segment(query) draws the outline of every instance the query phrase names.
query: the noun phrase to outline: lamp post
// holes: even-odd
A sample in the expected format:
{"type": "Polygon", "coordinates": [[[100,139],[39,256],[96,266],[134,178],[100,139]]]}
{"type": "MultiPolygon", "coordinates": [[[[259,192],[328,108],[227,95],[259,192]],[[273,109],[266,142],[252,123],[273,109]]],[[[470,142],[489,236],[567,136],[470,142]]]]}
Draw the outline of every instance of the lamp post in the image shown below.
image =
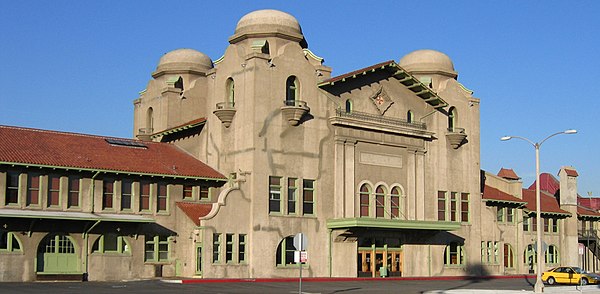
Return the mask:
{"type": "Polygon", "coordinates": [[[524,137],[516,136],[504,136],[499,140],[506,141],[514,138],[523,140],[531,144],[535,148],[536,164],[536,222],[537,238],[536,247],[537,259],[536,282],[534,288],[534,293],[542,293],[544,288],[543,283],[541,279],[541,275],[543,268],[542,266],[544,262],[542,258],[542,230],[540,191],[540,166],[539,151],[542,144],[550,138],[562,134],[574,134],[578,132],[573,129],[555,133],[548,136],[538,143],[530,140],[524,137]]]}

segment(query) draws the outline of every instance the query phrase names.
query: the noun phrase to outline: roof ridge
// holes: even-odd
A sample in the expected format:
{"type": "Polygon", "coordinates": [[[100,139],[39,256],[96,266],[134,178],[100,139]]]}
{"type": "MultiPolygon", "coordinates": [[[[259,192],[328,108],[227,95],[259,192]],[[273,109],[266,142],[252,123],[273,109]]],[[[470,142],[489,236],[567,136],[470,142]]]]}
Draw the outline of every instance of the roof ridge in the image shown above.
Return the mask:
{"type": "MultiPolygon", "coordinates": [[[[50,134],[65,135],[83,137],[93,138],[110,139],[126,140],[135,141],[139,141],[138,139],[121,137],[109,136],[89,134],[75,132],[67,131],[50,130],[44,129],[35,128],[27,127],[14,126],[4,125],[0,125],[0,128],[28,131],[50,134]]],[[[144,141],[144,143],[161,143],[163,142],[144,141]]]]}

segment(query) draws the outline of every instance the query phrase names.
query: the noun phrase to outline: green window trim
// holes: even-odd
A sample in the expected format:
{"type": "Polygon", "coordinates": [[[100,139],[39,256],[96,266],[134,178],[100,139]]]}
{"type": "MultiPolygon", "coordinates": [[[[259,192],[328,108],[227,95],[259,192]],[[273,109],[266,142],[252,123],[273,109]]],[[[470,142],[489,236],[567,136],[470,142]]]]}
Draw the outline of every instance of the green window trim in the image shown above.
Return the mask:
{"type": "Polygon", "coordinates": [[[222,251],[222,234],[220,233],[213,233],[213,243],[212,241],[213,247],[213,252],[212,263],[214,264],[218,264],[222,262],[222,257],[221,259],[222,251]]]}
{"type": "Polygon", "coordinates": [[[27,187],[26,206],[31,207],[40,207],[41,191],[41,186],[42,182],[41,180],[42,178],[40,174],[36,173],[28,173],[27,176],[27,187]]]}
{"type": "Polygon", "coordinates": [[[514,262],[515,262],[515,258],[513,250],[511,245],[507,243],[504,243],[504,250],[503,254],[504,254],[503,259],[504,263],[504,267],[507,268],[513,269],[515,267],[514,262]]]}
{"type": "Polygon", "coordinates": [[[163,236],[157,235],[153,236],[149,235],[145,235],[145,262],[166,262],[170,261],[170,257],[171,245],[172,237],[168,236],[163,236]]]}
{"type": "Polygon", "coordinates": [[[0,254],[4,253],[15,252],[22,252],[23,247],[21,242],[17,235],[15,233],[1,230],[3,231],[0,231],[0,254]]]}
{"type": "Polygon", "coordinates": [[[157,189],[156,190],[156,212],[160,214],[168,214],[169,210],[169,185],[165,183],[161,182],[156,184],[157,189]]]}
{"type": "Polygon", "coordinates": [[[225,263],[234,263],[234,258],[235,254],[234,249],[234,234],[227,233],[226,235],[225,233],[225,263]]]}
{"type": "Polygon", "coordinates": [[[238,237],[238,261],[241,265],[242,264],[246,263],[247,258],[246,253],[247,255],[246,241],[247,243],[247,235],[245,234],[239,234],[238,237]]]}
{"type": "MultiPolygon", "coordinates": [[[[276,265],[275,263],[276,268],[298,267],[298,264],[294,262],[294,255],[296,250],[293,244],[293,240],[294,236],[289,236],[282,239],[278,245],[276,252],[276,265]]],[[[303,267],[307,263],[302,263],[303,267]]]]}
{"type": "Polygon", "coordinates": [[[315,215],[315,181],[313,180],[308,179],[304,179],[302,189],[303,189],[302,193],[303,197],[302,215],[306,215],[311,216],[315,215]]]}
{"type": "Polygon", "coordinates": [[[121,211],[126,211],[128,212],[132,211],[133,207],[132,206],[134,197],[133,180],[129,179],[123,179],[120,184],[121,184],[121,196],[120,207],[121,211]]]}
{"type": "Polygon", "coordinates": [[[108,234],[99,236],[92,246],[92,253],[107,254],[114,254],[131,255],[131,247],[125,237],[120,235],[112,234],[108,234]]]}
{"type": "Polygon", "coordinates": [[[47,177],[47,207],[52,208],[57,208],[61,206],[61,176],[54,174],[48,174],[47,177]]]}
{"type": "Polygon", "coordinates": [[[274,176],[269,176],[269,214],[282,214],[282,196],[281,198],[282,190],[282,184],[281,186],[282,177],[274,176]]]}
{"type": "Polygon", "coordinates": [[[444,251],[444,267],[464,267],[466,262],[466,256],[464,246],[459,244],[455,242],[452,242],[448,245],[447,245],[444,251]]]}
{"type": "Polygon", "coordinates": [[[18,206],[20,203],[20,185],[22,185],[21,180],[21,176],[19,172],[15,171],[6,171],[5,196],[5,205],[10,206],[18,206]]]}
{"type": "Polygon", "coordinates": [[[74,175],[67,176],[67,208],[80,208],[81,204],[81,185],[82,177],[74,175]]]}
{"type": "Polygon", "coordinates": [[[102,209],[111,211],[114,210],[115,206],[115,180],[111,178],[107,178],[102,180],[102,209]]]}

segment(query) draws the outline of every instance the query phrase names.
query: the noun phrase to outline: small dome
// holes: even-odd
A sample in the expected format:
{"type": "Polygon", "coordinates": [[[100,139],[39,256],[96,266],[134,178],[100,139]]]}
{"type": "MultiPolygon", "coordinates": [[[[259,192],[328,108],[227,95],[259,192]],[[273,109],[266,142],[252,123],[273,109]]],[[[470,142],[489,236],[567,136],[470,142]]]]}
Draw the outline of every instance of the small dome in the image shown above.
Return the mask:
{"type": "Polygon", "coordinates": [[[433,50],[425,49],[423,50],[416,50],[406,55],[400,60],[399,65],[409,72],[428,73],[438,73],[447,75],[455,78],[457,74],[454,69],[451,59],[444,53],[433,50]]]}
{"type": "Polygon", "coordinates": [[[232,39],[245,34],[266,34],[281,33],[299,38],[303,38],[301,28],[296,18],[289,14],[281,11],[267,9],[269,10],[260,10],[249,13],[242,17],[238,22],[235,31],[234,36],[232,39]]]}
{"type": "Polygon", "coordinates": [[[167,53],[160,58],[156,71],[157,73],[169,70],[191,70],[203,72],[213,67],[212,60],[206,55],[198,51],[191,49],[187,49],[178,49],[167,53]]]}

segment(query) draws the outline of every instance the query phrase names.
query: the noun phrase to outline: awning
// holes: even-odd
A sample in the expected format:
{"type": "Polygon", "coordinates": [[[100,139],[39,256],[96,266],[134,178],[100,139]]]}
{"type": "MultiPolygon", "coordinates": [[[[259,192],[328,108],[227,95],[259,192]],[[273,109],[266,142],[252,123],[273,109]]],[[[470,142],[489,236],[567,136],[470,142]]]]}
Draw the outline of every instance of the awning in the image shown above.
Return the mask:
{"type": "Polygon", "coordinates": [[[427,230],[434,230],[445,231],[458,230],[460,227],[460,222],[438,221],[405,220],[395,219],[356,218],[344,218],[342,219],[333,219],[327,220],[327,225],[328,229],[353,228],[369,228],[392,229],[404,229],[427,230]]]}
{"type": "Polygon", "coordinates": [[[8,209],[0,209],[0,217],[17,218],[44,219],[67,220],[99,221],[108,222],[121,222],[144,223],[155,223],[155,220],[141,215],[125,214],[109,214],[101,213],[101,214],[81,212],[61,211],[50,211],[30,210],[8,209]]]}

